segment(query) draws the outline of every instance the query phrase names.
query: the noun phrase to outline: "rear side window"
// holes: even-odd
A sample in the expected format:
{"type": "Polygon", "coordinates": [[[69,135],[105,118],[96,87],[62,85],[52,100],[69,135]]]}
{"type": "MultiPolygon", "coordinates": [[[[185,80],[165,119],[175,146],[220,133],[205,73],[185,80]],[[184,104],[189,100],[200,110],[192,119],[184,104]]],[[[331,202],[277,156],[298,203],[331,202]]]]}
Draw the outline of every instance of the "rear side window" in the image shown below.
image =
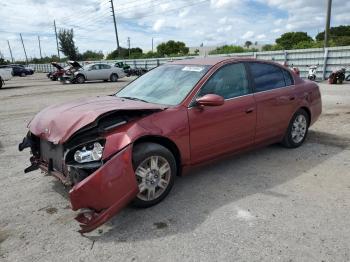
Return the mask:
{"type": "Polygon", "coordinates": [[[109,65],[103,64],[99,65],[101,66],[101,69],[109,69],[112,67],[109,65]]]}
{"type": "Polygon", "coordinates": [[[284,77],[286,85],[287,86],[293,85],[294,83],[293,79],[289,72],[285,70],[282,70],[284,77]]]}
{"type": "Polygon", "coordinates": [[[251,71],[253,80],[254,78],[255,87],[255,91],[258,92],[265,91],[269,90],[286,86],[284,75],[282,71],[283,70],[278,67],[270,64],[262,63],[249,63],[249,64],[251,71]]]}

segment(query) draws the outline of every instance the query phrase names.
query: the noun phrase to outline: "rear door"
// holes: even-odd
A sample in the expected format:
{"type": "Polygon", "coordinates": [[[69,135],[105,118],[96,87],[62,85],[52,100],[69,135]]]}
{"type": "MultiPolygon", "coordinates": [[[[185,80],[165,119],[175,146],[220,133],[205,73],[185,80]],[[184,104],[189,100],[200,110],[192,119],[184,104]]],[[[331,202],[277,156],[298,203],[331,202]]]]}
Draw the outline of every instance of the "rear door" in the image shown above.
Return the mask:
{"type": "Polygon", "coordinates": [[[100,72],[99,79],[103,80],[107,80],[109,79],[112,72],[111,68],[113,68],[109,65],[105,64],[101,64],[100,67],[100,72]]]}
{"type": "Polygon", "coordinates": [[[199,97],[209,94],[216,94],[224,97],[225,101],[223,105],[210,107],[199,107],[192,104],[188,111],[190,130],[191,162],[195,163],[221,155],[230,152],[237,151],[252,145],[254,140],[256,118],[255,101],[249,85],[246,69],[243,63],[235,63],[222,66],[214,74],[202,87],[196,96],[199,97]]]}
{"type": "Polygon", "coordinates": [[[297,107],[297,102],[293,80],[289,72],[276,65],[260,62],[249,62],[250,73],[254,84],[254,93],[257,109],[257,120],[255,140],[256,144],[267,142],[270,140],[277,141],[283,137],[287,129],[290,120],[297,107]]]}

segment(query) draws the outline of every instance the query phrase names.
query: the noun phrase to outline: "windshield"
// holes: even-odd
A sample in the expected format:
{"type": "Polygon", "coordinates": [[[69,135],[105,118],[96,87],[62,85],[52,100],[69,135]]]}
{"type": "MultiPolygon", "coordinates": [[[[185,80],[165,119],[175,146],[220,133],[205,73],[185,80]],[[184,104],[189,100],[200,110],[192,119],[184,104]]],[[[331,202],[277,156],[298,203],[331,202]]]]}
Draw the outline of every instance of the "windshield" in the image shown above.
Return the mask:
{"type": "Polygon", "coordinates": [[[116,94],[117,97],[122,97],[130,99],[140,100],[152,103],[168,105],[177,105],[183,100],[201,78],[208,70],[210,66],[196,65],[175,65],[167,64],[154,69],[140,77],[128,85],[116,94]]]}

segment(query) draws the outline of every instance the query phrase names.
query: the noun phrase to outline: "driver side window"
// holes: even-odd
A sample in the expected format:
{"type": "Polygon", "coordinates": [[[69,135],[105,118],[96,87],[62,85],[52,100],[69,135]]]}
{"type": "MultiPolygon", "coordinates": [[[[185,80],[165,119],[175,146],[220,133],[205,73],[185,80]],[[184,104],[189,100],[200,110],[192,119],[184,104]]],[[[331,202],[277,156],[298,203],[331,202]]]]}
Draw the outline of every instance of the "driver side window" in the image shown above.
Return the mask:
{"type": "Polygon", "coordinates": [[[229,99],[231,98],[248,94],[250,92],[248,82],[248,80],[245,67],[243,63],[236,63],[232,64],[226,65],[221,68],[207,81],[199,92],[197,97],[201,97],[207,94],[216,94],[221,96],[225,99],[229,99]]]}

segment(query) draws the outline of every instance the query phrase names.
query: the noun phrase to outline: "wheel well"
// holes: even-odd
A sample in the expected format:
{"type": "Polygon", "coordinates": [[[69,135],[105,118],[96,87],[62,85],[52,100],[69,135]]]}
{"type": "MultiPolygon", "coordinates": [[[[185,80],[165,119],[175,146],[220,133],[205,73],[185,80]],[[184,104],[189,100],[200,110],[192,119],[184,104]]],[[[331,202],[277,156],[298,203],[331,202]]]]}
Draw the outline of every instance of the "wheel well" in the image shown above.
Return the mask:
{"type": "Polygon", "coordinates": [[[116,75],[119,79],[119,77],[117,73],[111,73],[110,77],[111,79],[112,75],[116,75]]]}
{"type": "Polygon", "coordinates": [[[76,77],[83,76],[85,80],[85,78],[86,78],[84,74],[80,73],[79,74],[78,73],[76,77]]]}
{"type": "Polygon", "coordinates": [[[177,175],[180,176],[181,174],[181,156],[179,150],[177,146],[174,142],[167,138],[159,136],[145,136],[138,139],[134,142],[134,145],[137,144],[145,142],[151,142],[159,144],[165,147],[169,150],[170,150],[173,155],[174,155],[178,169],[177,167],[177,175]]]}
{"type": "Polygon", "coordinates": [[[311,113],[309,109],[310,108],[304,107],[299,108],[302,109],[305,111],[307,112],[305,113],[307,113],[309,118],[309,122],[311,122],[311,113]]]}

